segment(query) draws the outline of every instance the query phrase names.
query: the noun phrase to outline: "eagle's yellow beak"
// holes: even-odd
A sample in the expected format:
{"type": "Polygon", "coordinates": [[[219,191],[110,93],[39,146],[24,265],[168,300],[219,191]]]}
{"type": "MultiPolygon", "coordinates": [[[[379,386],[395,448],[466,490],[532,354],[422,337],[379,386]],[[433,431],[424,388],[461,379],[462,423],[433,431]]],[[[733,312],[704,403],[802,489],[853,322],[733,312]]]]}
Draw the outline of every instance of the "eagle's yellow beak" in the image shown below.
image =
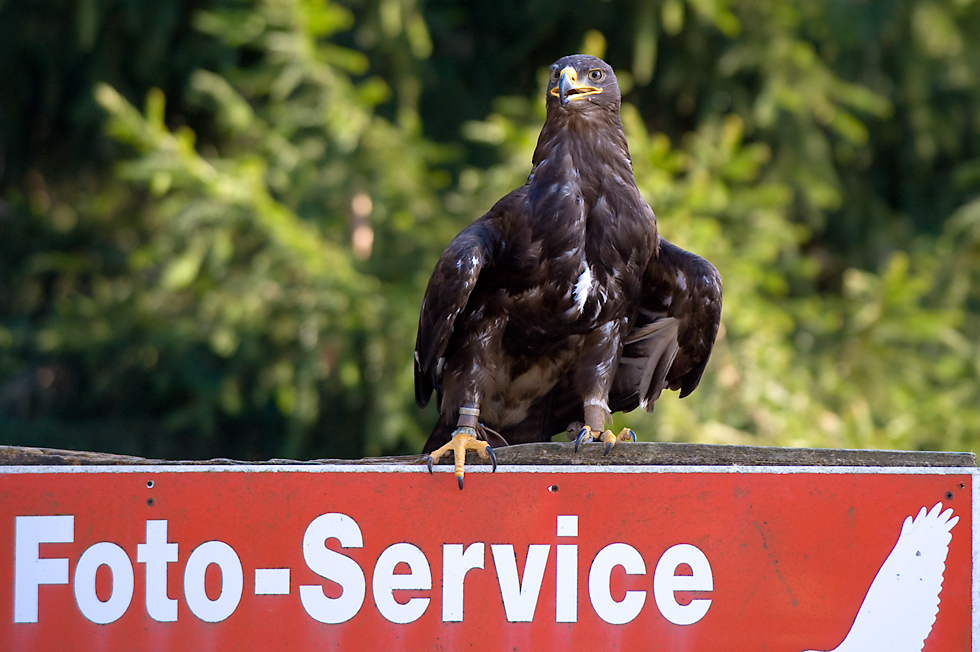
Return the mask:
{"type": "Polygon", "coordinates": [[[573,67],[567,66],[561,70],[558,84],[551,90],[551,94],[559,98],[563,107],[570,101],[576,99],[581,99],[589,95],[602,93],[601,89],[585,84],[580,84],[577,79],[577,72],[573,67]]]}

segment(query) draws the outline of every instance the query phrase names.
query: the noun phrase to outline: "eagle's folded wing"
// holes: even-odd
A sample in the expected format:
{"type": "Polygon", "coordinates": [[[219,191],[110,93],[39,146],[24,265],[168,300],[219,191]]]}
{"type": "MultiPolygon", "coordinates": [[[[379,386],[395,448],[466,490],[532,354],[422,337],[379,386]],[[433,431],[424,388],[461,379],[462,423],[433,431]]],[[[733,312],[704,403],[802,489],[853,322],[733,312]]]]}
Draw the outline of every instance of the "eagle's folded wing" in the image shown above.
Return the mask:
{"type": "Polygon", "coordinates": [[[630,411],[639,405],[650,412],[664,388],[679,390],[682,399],[697,387],[708,360],[719,328],[722,302],[721,278],[714,266],[704,259],[661,239],[659,255],[651,259],[646,270],[640,306],[637,317],[626,338],[622,355],[610,395],[610,410],[615,411],[630,411]]]}
{"type": "Polygon", "coordinates": [[[421,308],[414,360],[416,401],[419,407],[425,407],[429,402],[433,389],[441,391],[440,379],[445,353],[451,339],[456,319],[466,306],[482,271],[492,260],[494,250],[500,238],[488,220],[482,219],[473,223],[454,238],[439,260],[429,281],[421,308]]]}

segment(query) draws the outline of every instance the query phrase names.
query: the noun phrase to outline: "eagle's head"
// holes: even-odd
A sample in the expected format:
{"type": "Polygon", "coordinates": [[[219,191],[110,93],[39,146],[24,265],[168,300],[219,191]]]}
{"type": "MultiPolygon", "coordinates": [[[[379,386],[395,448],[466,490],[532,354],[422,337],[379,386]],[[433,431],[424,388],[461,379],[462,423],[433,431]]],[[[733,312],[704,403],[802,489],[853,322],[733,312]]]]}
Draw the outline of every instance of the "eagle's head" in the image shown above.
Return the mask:
{"type": "Polygon", "coordinates": [[[532,160],[534,168],[528,182],[551,184],[556,182],[554,176],[576,176],[583,170],[593,170],[592,181],[597,182],[613,169],[622,178],[633,178],[627,143],[620,118],[621,95],[615,74],[609,65],[594,56],[579,54],[564,57],[552,64],[546,96],[547,113],[532,160]],[[538,166],[549,159],[556,168],[546,175],[538,166]],[[565,153],[561,156],[551,156],[556,149],[565,153]]]}
{"type": "Polygon", "coordinates": [[[550,66],[551,73],[546,96],[548,113],[591,111],[601,107],[618,113],[620,105],[621,96],[616,77],[611,67],[599,58],[588,55],[579,54],[563,57],[550,66]]]}

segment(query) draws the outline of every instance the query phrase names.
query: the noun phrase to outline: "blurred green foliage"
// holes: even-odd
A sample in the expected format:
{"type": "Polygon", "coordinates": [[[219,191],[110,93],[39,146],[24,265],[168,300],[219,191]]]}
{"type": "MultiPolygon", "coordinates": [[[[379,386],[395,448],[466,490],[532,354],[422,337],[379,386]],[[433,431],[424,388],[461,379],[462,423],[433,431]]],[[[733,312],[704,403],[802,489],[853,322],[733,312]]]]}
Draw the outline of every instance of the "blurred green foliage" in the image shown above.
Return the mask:
{"type": "Polygon", "coordinates": [[[808,3],[777,0],[644,0],[510,3],[397,0],[90,0],[24,4],[0,0],[0,330],[0,442],[103,450],[161,457],[352,457],[418,451],[436,415],[413,406],[411,356],[421,295],[436,258],[455,233],[525,179],[542,117],[546,66],[563,54],[588,50],[616,67],[624,92],[623,115],[639,186],[656,212],[663,236],[714,261],[725,279],[724,327],[700,389],[685,401],[665,393],[653,415],[617,415],[648,440],[959,450],[975,448],[980,438],[980,45],[980,3],[957,0],[808,3]]]}

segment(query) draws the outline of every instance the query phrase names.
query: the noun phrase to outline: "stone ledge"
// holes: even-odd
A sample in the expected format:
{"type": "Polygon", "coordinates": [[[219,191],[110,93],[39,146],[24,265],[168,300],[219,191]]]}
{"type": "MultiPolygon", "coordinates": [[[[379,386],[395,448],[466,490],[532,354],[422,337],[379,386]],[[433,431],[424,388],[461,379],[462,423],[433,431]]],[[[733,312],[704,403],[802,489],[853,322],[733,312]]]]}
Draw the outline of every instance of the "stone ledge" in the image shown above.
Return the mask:
{"type": "MultiPolygon", "coordinates": [[[[587,444],[576,454],[572,442],[524,444],[494,449],[500,465],[567,465],[571,466],[618,465],[723,466],[840,466],[863,467],[956,467],[977,468],[974,452],[933,452],[876,450],[789,448],[708,444],[646,442],[619,444],[607,456],[603,456],[601,444],[587,444]]],[[[105,453],[12,446],[0,446],[0,466],[25,465],[31,466],[50,465],[229,465],[318,464],[363,465],[392,464],[416,465],[425,464],[427,455],[414,455],[356,459],[323,459],[303,461],[280,459],[257,461],[242,461],[226,459],[196,460],[163,460],[105,453]]],[[[471,452],[466,460],[469,465],[488,464],[471,452]]],[[[445,457],[439,464],[452,464],[452,457],[445,457]]]]}

